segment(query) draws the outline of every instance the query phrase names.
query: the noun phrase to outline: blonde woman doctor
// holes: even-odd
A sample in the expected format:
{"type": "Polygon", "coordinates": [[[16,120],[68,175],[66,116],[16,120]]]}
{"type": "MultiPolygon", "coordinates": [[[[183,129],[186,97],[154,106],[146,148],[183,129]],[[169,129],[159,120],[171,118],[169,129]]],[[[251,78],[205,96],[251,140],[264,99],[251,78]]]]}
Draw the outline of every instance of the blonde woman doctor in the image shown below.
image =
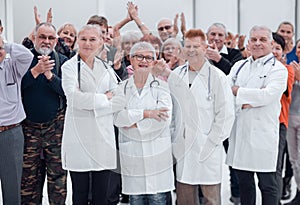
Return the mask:
{"type": "Polygon", "coordinates": [[[117,87],[117,81],[114,75],[112,68],[95,56],[103,44],[102,34],[99,26],[95,25],[86,25],[78,32],[78,41],[79,53],[64,64],[62,68],[62,86],[67,98],[67,106],[62,145],[62,167],[70,172],[72,182],[73,204],[87,204],[88,199],[90,176],[92,176],[92,204],[113,204],[108,202],[109,191],[112,184],[118,182],[111,181],[112,171],[110,170],[117,168],[116,157],[116,148],[113,124],[113,110],[114,104],[111,99],[113,90],[117,87]]]}

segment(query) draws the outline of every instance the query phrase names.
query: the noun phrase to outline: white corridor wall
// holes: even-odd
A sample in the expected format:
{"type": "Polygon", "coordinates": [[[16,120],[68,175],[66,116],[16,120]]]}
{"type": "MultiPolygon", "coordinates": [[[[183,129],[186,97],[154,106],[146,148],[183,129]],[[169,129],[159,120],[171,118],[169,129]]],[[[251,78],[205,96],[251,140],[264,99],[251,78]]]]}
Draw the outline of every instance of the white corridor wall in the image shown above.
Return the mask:
{"type": "MultiPolygon", "coordinates": [[[[184,12],[186,16],[188,29],[194,27],[201,28],[206,31],[209,25],[215,22],[222,22],[227,26],[228,30],[235,33],[239,32],[247,35],[250,28],[254,25],[266,25],[275,31],[280,21],[289,21],[295,24],[299,18],[300,12],[296,13],[295,6],[299,7],[295,0],[194,0],[134,0],[133,2],[137,4],[139,8],[139,14],[143,22],[151,29],[155,30],[155,25],[160,18],[165,17],[173,19],[176,13],[184,12]]],[[[4,23],[6,30],[5,34],[8,40],[12,40],[19,42],[30,33],[34,26],[33,9],[34,5],[37,6],[42,19],[45,20],[47,10],[52,7],[54,16],[53,23],[58,27],[66,22],[71,22],[78,28],[85,24],[88,18],[94,14],[105,15],[109,20],[111,26],[126,16],[126,0],[63,0],[28,0],[24,1],[14,0],[0,0],[0,17],[4,23]]],[[[125,26],[122,31],[127,30],[138,29],[132,22],[125,26]]],[[[296,24],[296,30],[299,35],[299,29],[296,24]]]]}

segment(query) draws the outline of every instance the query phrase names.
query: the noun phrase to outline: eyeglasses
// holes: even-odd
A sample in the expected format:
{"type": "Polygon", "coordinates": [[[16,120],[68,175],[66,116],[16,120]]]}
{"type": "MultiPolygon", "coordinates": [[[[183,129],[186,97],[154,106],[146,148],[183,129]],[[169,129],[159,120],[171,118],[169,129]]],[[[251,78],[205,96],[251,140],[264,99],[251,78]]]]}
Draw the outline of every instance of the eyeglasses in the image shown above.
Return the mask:
{"type": "Polygon", "coordinates": [[[37,37],[41,40],[47,40],[48,38],[49,41],[53,41],[57,38],[54,36],[49,36],[41,35],[37,37]]]}
{"type": "Polygon", "coordinates": [[[137,59],[139,61],[143,61],[145,58],[146,62],[151,63],[154,59],[154,57],[150,56],[136,55],[132,56],[137,59]]]}
{"type": "Polygon", "coordinates": [[[158,31],[163,31],[165,28],[165,30],[169,30],[172,26],[171,25],[168,25],[164,26],[160,27],[159,26],[158,31]]]}

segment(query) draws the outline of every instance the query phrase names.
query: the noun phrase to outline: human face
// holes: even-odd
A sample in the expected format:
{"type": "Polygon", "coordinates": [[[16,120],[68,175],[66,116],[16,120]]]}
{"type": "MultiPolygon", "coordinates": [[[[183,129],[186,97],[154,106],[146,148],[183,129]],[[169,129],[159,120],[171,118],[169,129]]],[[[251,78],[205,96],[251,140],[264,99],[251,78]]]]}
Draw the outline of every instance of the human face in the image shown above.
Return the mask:
{"type": "Polygon", "coordinates": [[[172,36],[173,30],[173,26],[171,21],[166,19],[167,20],[163,20],[159,22],[157,27],[158,33],[162,41],[164,41],[170,37],[172,36]]]}
{"type": "Polygon", "coordinates": [[[127,41],[122,43],[122,48],[124,51],[124,55],[127,56],[129,55],[131,47],[137,42],[135,41],[127,41]]]}
{"type": "Polygon", "coordinates": [[[274,41],[273,44],[272,52],[276,58],[277,60],[281,61],[283,56],[283,50],[280,44],[279,44],[274,41]]]}
{"type": "Polygon", "coordinates": [[[219,51],[221,50],[224,44],[226,39],[225,36],[226,38],[225,30],[222,28],[214,26],[212,26],[208,32],[207,37],[208,43],[211,44],[215,43],[219,51]]]}
{"type": "Polygon", "coordinates": [[[178,46],[173,44],[167,44],[169,45],[165,45],[163,50],[164,56],[164,57],[167,62],[171,60],[172,57],[177,56],[178,56],[178,55],[180,52],[180,50],[178,46]]]}
{"type": "Polygon", "coordinates": [[[185,57],[189,62],[191,64],[203,61],[205,58],[206,46],[205,42],[200,38],[202,37],[195,37],[193,38],[187,38],[186,37],[183,51],[184,49],[184,55],[185,57]]]}
{"type": "Polygon", "coordinates": [[[292,41],[294,35],[293,28],[291,25],[287,24],[283,24],[278,28],[277,33],[279,34],[285,39],[286,43],[288,43],[292,41]]]}
{"type": "Polygon", "coordinates": [[[130,59],[131,64],[134,70],[145,69],[147,69],[153,66],[154,64],[154,59],[153,52],[146,50],[139,50],[135,52],[135,53],[130,59]]]}
{"type": "Polygon", "coordinates": [[[6,51],[4,49],[4,44],[2,39],[0,36],[0,63],[3,61],[6,55],[6,51]]]}
{"type": "Polygon", "coordinates": [[[106,36],[105,43],[106,45],[111,46],[112,46],[113,42],[113,28],[108,28],[108,32],[106,36]]]}
{"type": "Polygon", "coordinates": [[[272,52],[272,41],[269,37],[269,33],[267,30],[261,29],[259,30],[253,31],[250,33],[250,37],[248,43],[249,48],[253,58],[255,60],[258,58],[265,56],[272,52]]]}
{"type": "Polygon", "coordinates": [[[53,27],[48,25],[43,25],[37,30],[36,35],[33,36],[34,44],[35,48],[37,52],[43,55],[48,55],[53,51],[55,46],[57,42],[57,38],[56,33],[53,27]]]}
{"type": "Polygon", "coordinates": [[[69,25],[68,25],[64,27],[61,32],[60,31],[59,37],[63,39],[67,46],[71,49],[75,42],[76,34],[75,28],[69,25]]]}
{"type": "Polygon", "coordinates": [[[103,43],[103,39],[99,32],[96,28],[90,28],[92,29],[87,29],[83,30],[79,33],[78,40],[78,44],[80,57],[84,60],[91,58],[93,58],[98,52],[101,47],[102,49],[103,43]]]}

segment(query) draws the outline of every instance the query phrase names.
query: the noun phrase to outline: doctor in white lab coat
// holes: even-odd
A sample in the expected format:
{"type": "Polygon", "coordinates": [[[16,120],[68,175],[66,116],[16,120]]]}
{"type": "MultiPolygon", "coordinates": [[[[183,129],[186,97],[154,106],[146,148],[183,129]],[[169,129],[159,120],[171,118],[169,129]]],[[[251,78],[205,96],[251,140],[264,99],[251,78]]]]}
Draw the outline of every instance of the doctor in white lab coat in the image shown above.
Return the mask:
{"type": "Polygon", "coordinates": [[[89,178],[91,172],[92,178],[92,182],[93,204],[107,204],[107,197],[112,183],[118,183],[111,181],[111,170],[117,168],[116,159],[116,148],[113,124],[113,104],[111,100],[112,92],[117,86],[117,81],[111,67],[99,59],[95,57],[99,47],[104,44],[100,28],[95,25],[87,25],[82,28],[78,35],[78,39],[79,53],[64,64],[62,68],[62,86],[67,98],[67,106],[62,144],[62,167],[70,172],[72,182],[73,204],[87,204],[89,188],[89,178]]]}
{"type": "Polygon", "coordinates": [[[150,72],[150,68],[153,66],[155,58],[155,50],[151,44],[144,42],[139,42],[132,47],[130,53],[130,58],[131,64],[134,70],[134,74],[117,89],[115,93],[116,96],[123,96],[126,100],[126,106],[120,111],[115,114],[114,124],[119,128],[119,146],[122,177],[122,193],[130,195],[130,205],[141,204],[147,204],[156,205],[167,204],[170,191],[174,189],[174,180],[172,154],[172,147],[170,130],[172,103],[169,89],[167,83],[153,76],[150,72]]]}
{"type": "Polygon", "coordinates": [[[193,29],[188,31],[185,35],[184,55],[187,61],[186,64],[175,69],[168,79],[171,91],[179,91],[180,87],[187,91],[182,95],[190,95],[180,102],[175,103],[174,114],[175,124],[172,123],[174,143],[174,155],[177,161],[176,169],[177,189],[177,202],[179,205],[192,204],[198,204],[198,185],[200,185],[204,196],[208,201],[207,203],[215,205],[221,204],[221,194],[220,187],[222,178],[223,150],[222,142],[229,137],[234,119],[234,113],[233,100],[230,88],[224,73],[209,63],[205,58],[206,45],[204,32],[197,29],[193,29]],[[182,123],[178,123],[178,117],[182,118],[182,123]],[[180,112],[188,112],[188,116],[180,112]],[[187,108],[186,104],[192,107],[187,108]]]}
{"type": "Polygon", "coordinates": [[[239,177],[241,204],[255,204],[255,193],[254,174],[256,173],[259,181],[259,185],[262,195],[262,201],[264,205],[271,205],[278,204],[277,198],[276,167],[278,150],[279,132],[279,116],[281,107],[280,102],[282,94],[286,89],[287,74],[287,70],[280,62],[276,60],[272,53],[272,35],[271,30],[263,26],[255,26],[250,30],[249,47],[252,56],[247,59],[236,63],[233,67],[228,77],[232,85],[232,92],[235,97],[235,102],[236,118],[229,141],[229,147],[227,155],[227,164],[236,169],[239,177]]]}

